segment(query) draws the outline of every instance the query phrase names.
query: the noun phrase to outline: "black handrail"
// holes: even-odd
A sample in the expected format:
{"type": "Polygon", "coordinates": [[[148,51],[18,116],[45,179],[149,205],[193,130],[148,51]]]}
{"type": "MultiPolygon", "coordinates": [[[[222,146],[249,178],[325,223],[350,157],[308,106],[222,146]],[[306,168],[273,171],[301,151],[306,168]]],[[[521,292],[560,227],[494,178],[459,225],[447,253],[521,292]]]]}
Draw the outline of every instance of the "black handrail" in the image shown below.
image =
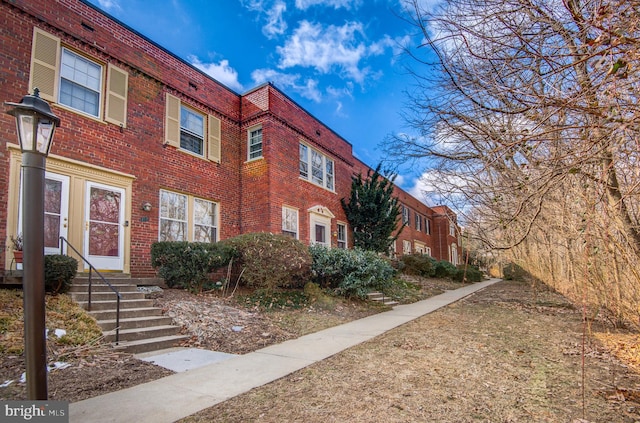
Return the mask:
{"type": "Polygon", "coordinates": [[[92,278],[92,274],[94,271],[106,285],[115,293],[117,298],[116,307],[115,344],[119,345],[120,315],[120,307],[121,293],[107,281],[99,271],[64,237],[60,236],[61,243],[60,244],[60,253],[64,254],[63,246],[65,242],[89,267],[88,301],[88,311],[91,311],[91,296],[92,278]]]}

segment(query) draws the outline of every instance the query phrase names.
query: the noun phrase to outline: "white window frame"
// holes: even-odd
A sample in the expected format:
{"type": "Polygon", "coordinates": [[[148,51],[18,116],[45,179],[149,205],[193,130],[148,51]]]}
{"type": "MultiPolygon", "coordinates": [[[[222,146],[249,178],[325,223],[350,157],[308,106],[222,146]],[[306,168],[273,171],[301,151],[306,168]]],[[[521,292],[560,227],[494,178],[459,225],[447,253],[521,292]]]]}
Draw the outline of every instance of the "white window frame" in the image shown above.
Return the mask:
{"type": "Polygon", "coordinates": [[[432,252],[431,248],[427,246],[426,248],[425,246],[425,254],[429,256],[430,257],[432,257],[432,252]]]}
{"type": "Polygon", "coordinates": [[[337,222],[337,246],[338,248],[347,249],[348,244],[347,225],[346,223],[341,222],[337,222]]]}
{"type": "Polygon", "coordinates": [[[192,230],[193,238],[193,242],[211,242],[209,243],[217,242],[219,238],[218,233],[218,221],[219,217],[218,208],[218,203],[200,198],[194,197],[193,200],[192,230]],[[196,214],[196,205],[198,202],[205,203],[210,206],[211,206],[213,210],[210,214],[212,217],[210,222],[198,222],[196,214]],[[212,239],[208,240],[196,239],[197,232],[195,228],[199,226],[201,227],[205,227],[209,230],[210,238],[212,239]]]}
{"type": "Polygon", "coordinates": [[[159,226],[158,241],[188,241],[188,196],[186,195],[171,191],[165,190],[160,190],[159,209],[159,226]],[[185,209],[177,215],[176,214],[168,213],[163,201],[165,193],[174,196],[184,199],[184,205],[185,209]],[[182,235],[179,239],[173,238],[169,239],[164,236],[163,225],[163,221],[178,222],[182,227],[182,235]]]}
{"type": "Polygon", "coordinates": [[[299,216],[298,209],[286,206],[282,206],[282,230],[283,234],[288,235],[292,235],[292,238],[299,239],[299,216]]]}
{"type": "Polygon", "coordinates": [[[204,157],[206,153],[205,133],[206,129],[206,120],[207,116],[199,112],[192,108],[186,106],[185,104],[181,103],[180,108],[180,149],[200,157],[204,157]],[[201,127],[201,133],[197,133],[191,128],[187,126],[183,126],[183,118],[190,116],[190,115],[200,119],[202,124],[201,127]],[[183,139],[182,141],[183,134],[193,137],[200,141],[200,152],[194,151],[183,145],[183,139]]]}
{"type": "Polygon", "coordinates": [[[210,242],[217,242],[220,236],[219,232],[220,204],[217,202],[169,190],[160,189],[159,216],[158,241],[178,241],[201,242],[206,242],[208,241],[195,240],[196,226],[206,226],[213,231],[213,240],[210,242]],[[183,199],[184,209],[178,217],[174,216],[163,216],[163,194],[172,195],[183,199]],[[213,217],[210,226],[203,222],[196,222],[196,202],[205,202],[213,207],[213,217]],[[167,239],[163,237],[163,221],[179,222],[183,227],[183,233],[181,239],[167,239]]]}
{"type": "Polygon", "coordinates": [[[263,130],[261,125],[247,129],[247,160],[250,161],[259,159],[263,157],[263,130]],[[259,149],[252,150],[252,148],[259,145],[259,149]],[[259,130],[259,135],[255,135],[259,130]],[[259,138],[259,142],[257,142],[258,136],[259,138]]]}
{"type": "Polygon", "coordinates": [[[412,249],[411,248],[411,241],[407,240],[403,240],[403,254],[411,254],[412,249]]]}
{"type": "Polygon", "coordinates": [[[431,220],[427,218],[425,218],[425,233],[430,235],[431,233],[431,220]]]}
{"type": "Polygon", "coordinates": [[[416,212],[415,214],[414,212],[415,218],[414,217],[416,229],[418,231],[420,231],[422,230],[422,216],[420,215],[416,212]]]}
{"type": "Polygon", "coordinates": [[[458,254],[457,244],[456,243],[452,243],[450,249],[451,259],[451,263],[455,265],[456,265],[460,264],[458,262],[459,259],[458,254]]]}
{"type": "Polygon", "coordinates": [[[455,226],[454,224],[450,222],[449,225],[449,235],[455,237],[455,226]]]}
{"type": "Polygon", "coordinates": [[[318,186],[322,187],[330,191],[335,192],[335,161],[319,151],[303,143],[300,143],[299,150],[299,177],[318,186]],[[314,156],[320,160],[319,166],[314,166],[313,160],[314,156]],[[314,169],[316,169],[322,173],[322,175],[314,174],[314,169]]]}
{"type": "MultiPolygon", "coordinates": [[[[58,81],[59,89],[57,102],[62,105],[78,112],[97,119],[100,119],[102,115],[102,104],[104,100],[104,66],[88,58],[65,47],[62,46],[60,56],[60,65],[58,81]],[[73,78],[63,76],[64,60],[66,55],[74,57],[75,60],[83,61],[99,69],[99,79],[97,82],[98,87],[96,88],[88,86],[86,82],[79,81],[79,77],[73,78]],[[87,111],[62,101],[63,91],[63,80],[67,81],[71,84],[89,92],[97,94],[97,110],[96,114],[87,111]]],[[[74,74],[79,71],[75,68],[74,68],[74,74]]]]}
{"type": "Polygon", "coordinates": [[[410,216],[409,208],[404,205],[402,205],[402,214],[403,224],[409,224],[410,216]]]}

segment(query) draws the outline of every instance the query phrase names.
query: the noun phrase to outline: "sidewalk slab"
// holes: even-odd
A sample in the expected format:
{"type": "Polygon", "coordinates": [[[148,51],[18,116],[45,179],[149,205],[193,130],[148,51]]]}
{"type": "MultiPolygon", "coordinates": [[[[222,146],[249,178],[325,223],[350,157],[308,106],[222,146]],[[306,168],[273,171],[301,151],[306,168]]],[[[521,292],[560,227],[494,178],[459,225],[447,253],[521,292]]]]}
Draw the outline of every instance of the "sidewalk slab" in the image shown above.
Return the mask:
{"type": "Polygon", "coordinates": [[[144,384],[70,404],[70,422],[115,423],[128,423],[132,421],[143,423],[170,423],[260,386],[264,385],[331,356],[456,301],[499,281],[499,278],[469,285],[416,303],[397,306],[391,310],[275,345],[247,354],[230,358],[195,368],[144,384]]]}

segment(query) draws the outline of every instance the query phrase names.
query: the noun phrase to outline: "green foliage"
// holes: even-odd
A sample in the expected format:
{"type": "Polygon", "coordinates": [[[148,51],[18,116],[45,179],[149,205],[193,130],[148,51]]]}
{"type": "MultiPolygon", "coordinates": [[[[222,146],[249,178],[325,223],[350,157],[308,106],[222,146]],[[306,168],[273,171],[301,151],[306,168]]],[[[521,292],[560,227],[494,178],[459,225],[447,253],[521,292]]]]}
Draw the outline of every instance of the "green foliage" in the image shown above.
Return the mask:
{"type": "Polygon", "coordinates": [[[481,271],[475,266],[467,265],[465,270],[465,265],[458,265],[457,269],[453,276],[453,280],[459,282],[479,282],[483,280],[483,275],[481,271]]]}
{"type": "Polygon", "coordinates": [[[386,253],[397,237],[401,230],[393,237],[393,232],[397,229],[400,218],[400,208],[397,198],[393,196],[393,185],[396,175],[392,174],[386,177],[380,173],[380,163],[373,173],[368,172],[367,178],[363,180],[362,175],[352,176],[352,184],[350,197],[348,202],[342,197],[341,203],[353,232],[354,246],[365,250],[386,253]]]}
{"type": "Polygon", "coordinates": [[[248,233],[219,242],[229,246],[238,253],[238,260],[236,264],[242,269],[242,275],[241,282],[250,287],[272,290],[279,288],[302,288],[308,280],[310,275],[311,257],[307,247],[299,241],[285,235],[266,233],[248,233]]]}
{"type": "Polygon", "coordinates": [[[44,255],[44,270],[45,290],[54,294],[63,293],[68,292],[71,286],[72,281],[77,272],[78,266],[78,262],[75,258],[65,255],[55,254],[57,255],[44,255]]]}
{"type": "Polygon", "coordinates": [[[451,263],[445,260],[434,261],[433,271],[431,275],[437,278],[453,278],[457,271],[457,268],[451,263]]]}
{"type": "Polygon", "coordinates": [[[210,281],[209,274],[217,269],[227,265],[236,254],[235,250],[231,246],[220,243],[160,242],[155,242],[151,248],[151,258],[153,267],[158,269],[159,274],[169,287],[185,288],[194,293],[199,293],[210,281]]]}
{"type": "Polygon", "coordinates": [[[510,263],[505,265],[503,269],[503,276],[505,280],[524,280],[528,273],[520,266],[514,263],[510,263]]]}
{"type": "Polygon", "coordinates": [[[307,296],[303,291],[299,290],[276,291],[269,289],[257,289],[252,294],[245,296],[239,298],[239,301],[250,307],[257,307],[263,310],[274,310],[295,309],[299,309],[304,307],[308,304],[309,300],[307,296]]]}
{"type": "Polygon", "coordinates": [[[434,271],[434,265],[433,267],[434,260],[426,254],[408,254],[400,257],[399,260],[402,263],[401,268],[404,274],[417,276],[428,277],[432,276],[432,272],[434,271]]]}
{"type": "Polygon", "coordinates": [[[390,283],[395,271],[389,262],[371,251],[366,251],[359,249],[348,250],[342,249],[329,249],[316,245],[309,248],[313,259],[312,268],[313,281],[322,287],[333,289],[342,296],[365,298],[367,293],[376,290],[383,290],[390,283]]]}
{"type": "Polygon", "coordinates": [[[304,287],[304,292],[308,299],[310,303],[319,308],[325,310],[331,310],[335,309],[337,301],[335,297],[329,295],[317,284],[312,282],[308,282],[304,287]]]}
{"type": "Polygon", "coordinates": [[[421,286],[399,278],[394,278],[388,286],[383,291],[384,295],[396,301],[404,303],[410,303],[418,301],[424,298],[421,294],[421,286]]]}

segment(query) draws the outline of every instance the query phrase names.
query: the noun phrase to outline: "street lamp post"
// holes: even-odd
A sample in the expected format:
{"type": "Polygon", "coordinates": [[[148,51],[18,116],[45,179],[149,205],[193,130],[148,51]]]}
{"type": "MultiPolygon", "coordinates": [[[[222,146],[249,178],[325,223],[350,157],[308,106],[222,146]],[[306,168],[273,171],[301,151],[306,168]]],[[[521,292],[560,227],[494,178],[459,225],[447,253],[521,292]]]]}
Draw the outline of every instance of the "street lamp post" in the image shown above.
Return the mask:
{"type": "Polygon", "coordinates": [[[27,95],[18,103],[4,103],[14,108],[6,112],[15,117],[22,156],[23,198],[23,213],[22,226],[24,255],[23,260],[24,333],[25,342],[27,395],[29,400],[47,400],[47,376],[45,314],[44,258],[44,198],[46,158],[48,154],[55,130],[61,120],[53,114],[48,103],[39,97],[39,91],[36,87],[33,95],[27,95]]]}

